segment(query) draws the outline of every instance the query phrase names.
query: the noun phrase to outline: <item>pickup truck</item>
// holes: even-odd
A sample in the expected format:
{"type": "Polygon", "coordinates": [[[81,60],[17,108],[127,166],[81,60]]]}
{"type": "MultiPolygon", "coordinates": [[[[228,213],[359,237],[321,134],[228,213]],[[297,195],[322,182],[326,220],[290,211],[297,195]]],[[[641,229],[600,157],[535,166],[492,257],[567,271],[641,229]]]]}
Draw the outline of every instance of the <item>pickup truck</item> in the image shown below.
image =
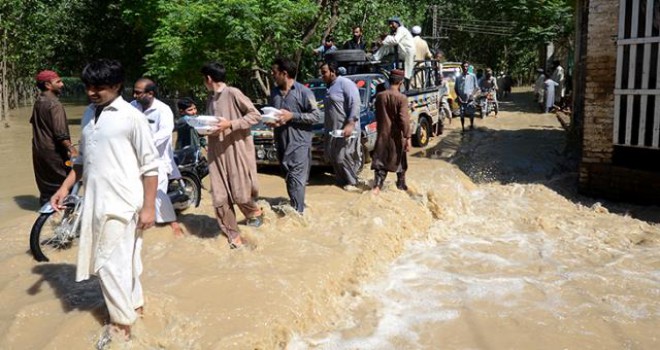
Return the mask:
{"type": "MultiPolygon", "coordinates": [[[[370,154],[375,146],[377,131],[374,104],[377,86],[382,83],[388,85],[388,78],[385,71],[384,73],[369,73],[346,75],[345,77],[355,82],[360,92],[361,100],[360,124],[363,165],[370,162],[370,154]]],[[[441,123],[438,110],[438,87],[403,91],[408,97],[411,119],[411,126],[414,131],[412,140],[414,146],[421,147],[426,146],[434,132],[436,124],[441,123]]],[[[272,129],[261,123],[251,128],[254,141],[257,165],[274,165],[279,164],[274,141],[272,129]]],[[[326,93],[326,87],[322,80],[315,79],[305,84],[314,92],[322,112],[321,122],[313,126],[314,136],[312,142],[312,166],[318,166],[328,165],[324,159],[323,138],[326,137],[323,125],[323,103],[326,93]]]]}

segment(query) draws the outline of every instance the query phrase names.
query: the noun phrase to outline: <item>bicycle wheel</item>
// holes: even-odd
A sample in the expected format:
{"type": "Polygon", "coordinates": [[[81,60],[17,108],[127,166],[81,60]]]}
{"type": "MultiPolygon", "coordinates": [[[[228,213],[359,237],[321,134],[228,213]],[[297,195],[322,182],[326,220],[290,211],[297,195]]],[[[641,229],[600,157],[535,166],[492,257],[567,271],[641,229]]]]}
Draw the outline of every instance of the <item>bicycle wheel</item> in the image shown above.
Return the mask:
{"type": "Polygon", "coordinates": [[[53,259],[57,261],[72,261],[74,253],[71,248],[74,244],[77,237],[76,216],[79,214],[74,212],[74,208],[72,207],[61,211],[62,212],[43,213],[38,217],[33,226],[30,235],[30,250],[35,260],[42,262],[47,262],[53,259]]]}

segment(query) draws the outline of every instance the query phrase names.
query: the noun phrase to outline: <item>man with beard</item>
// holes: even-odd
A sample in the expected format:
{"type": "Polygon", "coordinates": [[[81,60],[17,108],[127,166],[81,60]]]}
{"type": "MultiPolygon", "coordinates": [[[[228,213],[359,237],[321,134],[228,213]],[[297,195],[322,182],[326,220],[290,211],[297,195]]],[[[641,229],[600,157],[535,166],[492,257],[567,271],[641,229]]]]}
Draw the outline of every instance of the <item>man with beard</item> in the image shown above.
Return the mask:
{"type": "Polygon", "coordinates": [[[352,29],[353,37],[349,40],[344,43],[343,49],[356,50],[366,50],[366,44],[363,38],[362,28],[359,26],[354,26],[352,29]]]}
{"type": "Polygon", "coordinates": [[[372,168],[375,172],[374,186],[372,192],[377,195],[382,188],[388,172],[396,172],[397,176],[396,187],[401,190],[407,190],[405,175],[407,168],[407,159],[406,154],[411,146],[411,131],[407,97],[399,91],[405,75],[402,70],[392,70],[389,78],[390,88],[377,94],[375,102],[377,125],[377,137],[372,159],[372,168]]]}
{"type": "Polygon", "coordinates": [[[286,186],[292,205],[299,213],[303,213],[305,206],[304,200],[305,196],[305,189],[311,165],[311,147],[313,135],[312,126],[320,120],[320,114],[314,94],[310,89],[294,80],[297,68],[294,62],[288,59],[278,58],[273,63],[271,72],[276,85],[272,90],[270,98],[271,104],[274,108],[279,108],[281,113],[279,121],[273,124],[279,162],[286,173],[286,186]]]}
{"type": "Polygon", "coordinates": [[[81,223],[76,281],[88,280],[92,274],[98,276],[110,319],[108,331],[99,341],[97,348],[103,348],[110,339],[127,340],[131,337],[131,327],[143,310],[144,300],[140,277],[142,270],[141,254],[142,242],[142,231],[153,226],[155,218],[155,199],[158,177],[158,163],[157,152],[146,120],[143,115],[122,98],[120,94],[123,88],[124,72],[120,63],[113,60],[101,59],[88,64],[83,70],[81,79],[84,84],[91,103],[82,116],[80,152],[71,171],[60,188],[51,199],[51,205],[57,210],[63,209],[62,202],[73,185],[82,177],[85,185],[81,223]]]}
{"type": "Polygon", "coordinates": [[[135,100],[130,103],[145,115],[150,127],[157,151],[158,150],[160,162],[158,180],[158,189],[156,199],[156,222],[160,224],[165,223],[169,223],[172,228],[174,235],[178,237],[184,234],[179,224],[176,220],[176,214],[172,204],[167,194],[168,190],[168,185],[170,177],[175,179],[182,177],[175,162],[172,145],[172,134],[174,127],[174,119],[172,111],[169,106],[156,98],[156,84],[151,80],[147,78],[141,78],[134,83],[133,96],[135,100]]]}
{"type": "Polygon", "coordinates": [[[347,190],[357,190],[356,186],[358,182],[358,173],[361,162],[360,135],[360,116],[361,100],[358,88],[354,82],[337,74],[338,69],[336,61],[321,65],[321,76],[328,89],[325,103],[325,117],[324,121],[325,137],[324,149],[326,158],[333,167],[335,173],[337,185],[347,190]],[[333,134],[337,131],[341,134],[333,134]]]}
{"type": "Polygon", "coordinates": [[[69,169],[66,164],[69,158],[77,155],[77,151],[71,142],[66,113],[58,97],[64,85],[61,79],[55,71],[45,70],[36,75],[37,86],[41,92],[33,107],[32,115],[30,121],[33,133],[32,148],[33,165],[36,181],[40,194],[39,201],[40,205],[44,205],[58,189],[66,177],[69,169]]]}
{"type": "Polygon", "coordinates": [[[255,201],[258,195],[258,181],[255,149],[250,128],[261,120],[261,115],[249,99],[239,89],[226,85],[226,71],[224,65],[217,62],[211,62],[204,65],[201,70],[206,88],[211,94],[207,104],[207,110],[209,114],[220,118],[216,131],[208,136],[209,173],[211,182],[212,198],[219,226],[228,239],[230,249],[241,247],[243,243],[239,231],[234,205],[235,203],[247,219],[247,225],[257,227],[261,226],[263,222],[263,211],[257,205],[255,201]]]}

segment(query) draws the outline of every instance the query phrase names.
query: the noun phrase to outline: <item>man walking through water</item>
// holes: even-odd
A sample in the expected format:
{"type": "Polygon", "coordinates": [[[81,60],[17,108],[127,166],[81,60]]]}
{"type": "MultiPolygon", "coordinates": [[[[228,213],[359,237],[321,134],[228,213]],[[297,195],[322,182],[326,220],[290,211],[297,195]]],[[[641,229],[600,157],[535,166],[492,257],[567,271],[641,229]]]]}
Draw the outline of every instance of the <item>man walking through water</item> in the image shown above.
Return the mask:
{"type": "Polygon", "coordinates": [[[120,63],[114,60],[101,59],[88,64],[83,70],[81,79],[85,86],[91,103],[84,112],[81,124],[81,133],[80,155],[76,159],[74,167],[60,188],[51,199],[51,204],[57,210],[63,209],[62,202],[72,186],[82,177],[85,187],[83,202],[76,281],[86,280],[93,274],[98,276],[110,318],[110,325],[97,345],[102,347],[111,339],[129,341],[131,334],[131,326],[142,312],[144,301],[140,277],[142,270],[141,254],[142,240],[142,231],[153,227],[155,219],[155,199],[157,187],[159,161],[149,127],[143,115],[120,96],[124,80],[124,72],[120,63]]]}
{"type": "Polygon", "coordinates": [[[325,103],[325,117],[324,121],[325,137],[324,149],[326,158],[333,167],[336,178],[336,184],[348,191],[357,191],[358,173],[361,163],[360,136],[360,111],[361,101],[359,91],[355,83],[347,78],[337,75],[337,62],[331,62],[321,65],[321,76],[328,89],[325,103]]]}
{"type": "Polygon", "coordinates": [[[396,187],[401,190],[407,190],[405,175],[407,168],[407,153],[411,146],[411,138],[410,117],[408,109],[408,99],[399,90],[404,79],[404,72],[400,70],[392,70],[389,78],[390,88],[377,94],[375,102],[377,126],[377,137],[372,159],[372,168],[375,172],[374,186],[372,190],[373,194],[379,194],[388,172],[396,172],[397,176],[396,187]]]}
{"type": "Polygon", "coordinates": [[[66,113],[58,98],[60,92],[64,85],[61,79],[55,71],[45,70],[36,75],[37,86],[41,92],[34,105],[30,122],[32,126],[33,137],[32,142],[32,158],[36,182],[40,193],[39,204],[44,205],[58,189],[67,176],[68,168],[66,164],[70,157],[76,157],[77,151],[71,142],[66,113]]]}
{"type": "Polygon", "coordinates": [[[261,115],[249,99],[238,89],[225,84],[226,72],[224,65],[216,62],[211,62],[203,66],[201,70],[206,88],[211,94],[207,107],[209,114],[220,118],[216,131],[208,136],[209,171],[212,191],[212,198],[219,226],[227,236],[230,248],[234,249],[242,246],[243,242],[240,235],[234,205],[235,203],[247,219],[247,225],[257,227],[261,226],[263,222],[263,212],[257,205],[255,201],[258,195],[257,169],[253,139],[251,133],[251,126],[256,125],[261,119],[261,115]]]}
{"type": "Polygon", "coordinates": [[[273,63],[271,72],[276,85],[272,90],[270,98],[272,107],[280,109],[280,119],[277,123],[273,124],[279,162],[286,173],[286,184],[291,204],[299,213],[303,213],[305,206],[304,200],[305,196],[305,189],[311,165],[311,147],[313,135],[312,126],[320,121],[320,110],[318,109],[314,93],[308,88],[294,80],[297,68],[294,62],[288,59],[277,58],[273,63]]]}
{"type": "Polygon", "coordinates": [[[150,127],[155,144],[160,162],[158,180],[158,189],[156,199],[156,223],[160,224],[165,223],[169,223],[175,236],[182,236],[183,232],[178,222],[174,208],[167,194],[168,190],[169,178],[180,178],[181,175],[175,162],[174,157],[172,143],[172,134],[174,127],[174,117],[170,107],[155,97],[157,86],[153,81],[147,78],[139,78],[134,85],[133,94],[135,100],[130,103],[145,115],[150,127]]]}
{"type": "Polygon", "coordinates": [[[476,107],[475,106],[474,95],[475,95],[478,83],[476,77],[473,73],[469,73],[469,68],[470,66],[468,62],[463,62],[461,66],[462,74],[456,79],[455,86],[455,90],[460,108],[460,116],[462,131],[465,131],[464,123],[466,114],[470,120],[470,129],[474,129],[474,116],[476,107]]]}

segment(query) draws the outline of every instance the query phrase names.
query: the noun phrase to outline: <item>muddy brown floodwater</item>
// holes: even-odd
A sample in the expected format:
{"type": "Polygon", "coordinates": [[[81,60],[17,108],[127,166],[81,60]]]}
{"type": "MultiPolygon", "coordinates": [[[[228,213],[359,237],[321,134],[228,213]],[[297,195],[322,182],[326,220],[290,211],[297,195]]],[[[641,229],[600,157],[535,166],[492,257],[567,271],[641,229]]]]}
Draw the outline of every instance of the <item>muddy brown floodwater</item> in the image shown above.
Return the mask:
{"type": "MultiPolygon", "coordinates": [[[[499,119],[476,120],[477,129],[461,135],[459,121],[454,119],[445,136],[411,155],[409,194],[396,190],[390,177],[382,194],[348,193],[332,186],[332,177],[315,171],[307,192],[308,211],[301,218],[286,206],[284,181],[273,169],[260,173],[261,203],[266,211],[266,225],[256,229],[240,226],[250,248],[231,252],[214,221],[208,193],[204,193],[201,207],[179,214],[188,236],[176,240],[167,226],[149,230],[145,237],[143,282],[146,296],[146,316],[136,324],[132,343],[110,348],[163,349],[660,349],[660,233],[658,208],[606,203],[575,194],[575,174],[564,154],[564,133],[554,116],[531,112],[528,92],[518,91],[502,105],[499,119]]],[[[28,252],[28,234],[36,215],[36,192],[30,158],[29,108],[15,111],[9,128],[0,130],[0,242],[0,349],[90,349],[94,343],[106,318],[98,281],[75,283],[75,248],[62,254],[56,263],[35,263],[28,252]]],[[[79,122],[82,107],[66,106],[73,123],[79,122]]],[[[71,130],[76,139],[80,128],[74,125],[71,130]]]]}

